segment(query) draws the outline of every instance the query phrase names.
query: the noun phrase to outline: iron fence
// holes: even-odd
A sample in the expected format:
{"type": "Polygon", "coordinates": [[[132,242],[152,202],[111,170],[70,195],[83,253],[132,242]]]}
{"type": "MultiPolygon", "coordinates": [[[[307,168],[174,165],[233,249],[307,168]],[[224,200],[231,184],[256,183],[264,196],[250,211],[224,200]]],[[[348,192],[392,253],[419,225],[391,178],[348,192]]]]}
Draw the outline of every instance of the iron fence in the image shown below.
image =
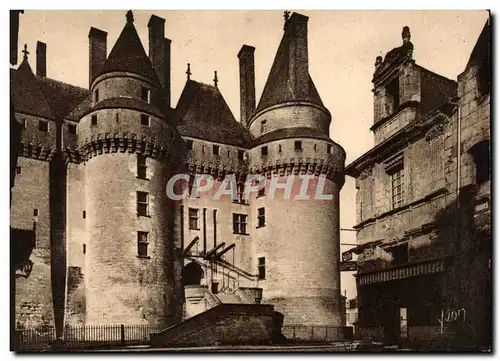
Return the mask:
{"type": "MultiPolygon", "coordinates": [[[[150,340],[150,334],[158,332],[162,329],[158,326],[140,325],[92,325],[88,326],[68,326],[64,329],[64,333],[62,342],[58,342],[59,346],[67,350],[78,349],[85,349],[105,347],[118,347],[140,345],[148,345],[150,340]]],[[[56,343],[56,332],[55,327],[43,327],[34,329],[19,329],[14,331],[14,340],[13,351],[40,351],[51,350],[56,343]]]]}

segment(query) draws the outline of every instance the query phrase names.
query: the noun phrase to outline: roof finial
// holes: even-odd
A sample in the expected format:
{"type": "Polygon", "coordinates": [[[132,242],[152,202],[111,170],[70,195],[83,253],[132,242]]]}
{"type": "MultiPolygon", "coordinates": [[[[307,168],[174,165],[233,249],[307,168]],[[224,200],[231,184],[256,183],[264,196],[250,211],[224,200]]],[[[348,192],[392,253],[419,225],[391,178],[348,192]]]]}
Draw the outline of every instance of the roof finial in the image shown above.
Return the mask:
{"type": "Polygon", "coordinates": [[[22,51],[24,55],[23,58],[24,60],[28,60],[28,54],[30,54],[28,50],[27,49],[27,44],[24,45],[24,50],[22,51]]]}
{"type": "Polygon", "coordinates": [[[185,72],[187,75],[187,80],[190,80],[190,76],[192,75],[190,67],[190,63],[187,63],[187,71],[185,72]]]}
{"type": "Polygon", "coordinates": [[[130,11],[127,11],[126,16],[127,23],[133,23],[134,21],[133,13],[132,10],[128,10],[130,11]]]}
{"type": "Polygon", "coordinates": [[[287,22],[290,16],[290,12],[289,10],[285,10],[284,13],[284,18],[285,22],[287,22]]]}
{"type": "Polygon", "coordinates": [[[376,57],[375,67],[377,67],[381,64],[382,64],[383,59],[382,56],[380,56],[380,55],[376,57]]]}
{"type": "Polygon", "coordinates": [[[214,77],[213,82],[214,80],[214,85],[217,89],[218,85],[218,80],[217,71],[214,71],[214,77]]]}
{"type": "Polygon", "coordinates": [[[411,37],[411,35],[410,30],[408,26],[404,26],[402,31],[402,35],[403,43],[406,43],[410,41],[411,37]]]}

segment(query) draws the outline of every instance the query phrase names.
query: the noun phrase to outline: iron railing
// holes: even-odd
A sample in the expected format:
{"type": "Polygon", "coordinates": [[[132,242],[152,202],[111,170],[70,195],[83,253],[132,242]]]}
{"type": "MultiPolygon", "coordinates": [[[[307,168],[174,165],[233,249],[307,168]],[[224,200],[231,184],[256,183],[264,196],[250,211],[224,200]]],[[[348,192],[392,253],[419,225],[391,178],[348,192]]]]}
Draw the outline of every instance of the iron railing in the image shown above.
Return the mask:
{"type": "MultiPolygon", "coordinates": [[[[88,326],[67,326],[64,330],[63,342],[59,342],[60,346],[67,350],[78,349],[87,349],[105,347],[118,347],[138,345],[148,345],[150,340],[150,334],[158,332],[162,329],[158,326],[140,325],[92,325],[88,326]]],[[[56,332],[55,327],[45,327],[33,329],[15,329],[13,351],[38,351],[51,350],[56,341],[56,332]]]]}

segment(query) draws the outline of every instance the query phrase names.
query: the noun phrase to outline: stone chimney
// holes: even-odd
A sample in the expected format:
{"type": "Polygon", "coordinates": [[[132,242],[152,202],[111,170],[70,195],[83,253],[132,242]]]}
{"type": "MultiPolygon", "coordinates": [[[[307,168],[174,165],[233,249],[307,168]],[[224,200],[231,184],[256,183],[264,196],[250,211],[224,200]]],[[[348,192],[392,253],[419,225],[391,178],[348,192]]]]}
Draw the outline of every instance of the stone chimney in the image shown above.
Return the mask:
{"type": "Polygon", "coordinates": [[[253,114],[256,108],[255,85],[255,75],[254,54],[255,48],[244,44],[238,54],[240,73],[240,111],[241,121],[244,126],[247,126],[249,121],[253,114]]]}
{"type": "Polygon", "coordinates": [[[36,53],[36,75],[43,77],[46,77],[46,51],[47,47],[45,43],[38,41],[37,40],[36,53]]]}
{"type": "Polygon", "coordinates": [[[89,88],[96,77],[102,69],[106,60],[107,54],[107,32],[101,30],[93,27],[91,27],[88,37],[89,37],[89,88]]]}
{"type": "Polygon", "coordinates": [[[170,108],[170,47],[171,41],[165,38],[165,19],[159,17],[155,15],[152,15],[148,23],[149,33],[149,57],[156,73],[165,92],[166,103],[170,108]]]}
{"type": "Polygon", "coordinates": [[[290,45],[289,72],[289,77],[291,80],[293,91],[298,99],[307,97],[309,93],[309,82],[308,59],[308,39],[307,41],[308,32],[307,27],[308,17],[294,12],[286,22],[285,27],[285,37],[289,38],[290,45]]]}

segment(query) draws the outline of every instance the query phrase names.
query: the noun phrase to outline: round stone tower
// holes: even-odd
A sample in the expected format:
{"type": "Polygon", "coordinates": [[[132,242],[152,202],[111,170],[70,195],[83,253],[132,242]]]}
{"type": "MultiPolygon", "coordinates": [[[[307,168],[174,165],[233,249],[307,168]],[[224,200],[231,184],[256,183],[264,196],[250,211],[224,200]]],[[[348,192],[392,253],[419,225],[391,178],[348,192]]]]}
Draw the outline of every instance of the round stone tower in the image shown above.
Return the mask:
{"type": "Polygon", "coordinates": [[[174,128],[165,117],[164,89],[140,41],[129,11],[126,24],[110,54],[106,60],[106,33],[96,29],[90,29],[90,87],[92,99],[90,111],[82,117],[78,125],[79,145],[85,166],[86,232],[88,236],[85,253],[86,324],[122,324],[167,325],[172,318],[174,298],[172,225],[173,217],[165,189],[172,169],[171,164],[172,147],[179,137],[174,128]]]}
{"type": "MultiPolygon", "coordinates": [[[[263,303],[273,304],[276,310],[284,313],[284,325],[329,326],[327,337],[331,339],[340,339],[342,324],[339,259],[340,254],[339,231],[339,194],[344,182],[345,150],[329,138],[331,115],[322,102],[308,71],[307,36],[307,17],[294,13],[290,18],[286,17],[285,32],[258,106],[246,123],[255,140],[250,152],[250,172],[266,175],[266,188],[264,193],[251,199],[254,251],[256,270],[259,274],[259,287],[263,288],[263,303]],[[288,191],[280,187],[288,182],[288,191]]],[[[324,338],[326,328],[318,328],[318,334],[311,335],[311,328],[303,328],[304,336],[324,338]]],[[[249,63],[249,54],[240,54],[240,69],[249,63]]],[[[246,46],[241,51],[252,52],[253,48],[246,46]]],[[[252,102],[242,100],[242,107],[252,102]]],[[[245,75],[239,78],[245,83],[245,75]]]]}

